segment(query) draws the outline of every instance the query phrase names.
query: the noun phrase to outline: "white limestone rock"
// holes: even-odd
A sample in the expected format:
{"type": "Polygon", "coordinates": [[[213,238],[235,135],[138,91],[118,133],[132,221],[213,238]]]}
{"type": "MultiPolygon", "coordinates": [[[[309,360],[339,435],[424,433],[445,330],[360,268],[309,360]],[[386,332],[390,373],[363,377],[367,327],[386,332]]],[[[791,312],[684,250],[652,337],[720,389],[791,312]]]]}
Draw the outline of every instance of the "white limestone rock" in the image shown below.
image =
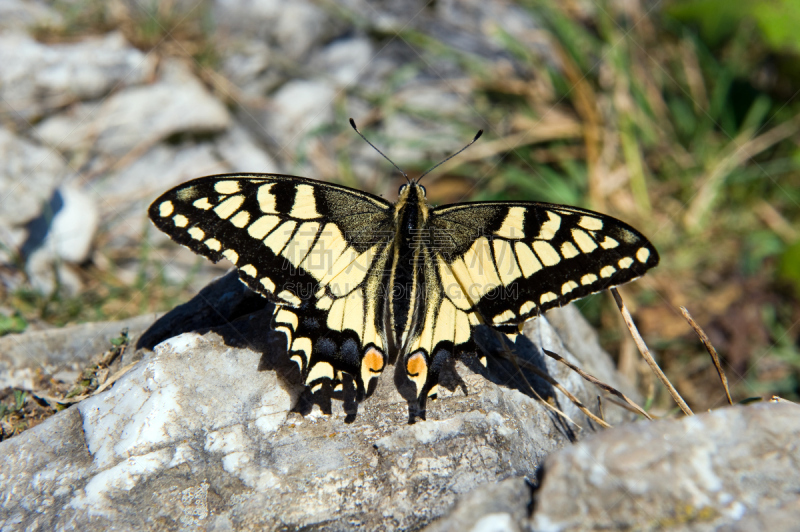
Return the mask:
{"type": "Polygon", "coordinates": [[[218,32],[222,33],[261,39],[269,43],[281,57],[294,61],[300,60],[314,47],[336,35],[344,25],[330,16],[317,4],[308,0],[217,0],[211,5],[218,32]]]}
{"type": "Polygon", "coordinates": [[[453,531],[476,532],[521,532],[526,529],[522,526],[527,517],[528,511],[527,504],[531,501],[532,486],[525,478],[517,477],[482,485],[461,497],[449,515],[424,528],[424,532],[448,532],[453,531]]]}
{"type": "Polygon", "coordinates": [[[336,90],[330,83],[320,80],[294,80],[283,85],[273,96],[272,103],[266,117],[267,126],[266,130],[281,150],[293,153],[305,138],[310,135],[318,128],[332,122],[334,116],[333,107],[336,90]]]}
{"type": "Polygon", "coordinates": [[[316,71],[326,72],[329,80],[341,87],[348,87],[355,86],[364,73],[371,68],[370,64],[375,54],[371,40],[364,37],[356,37],[337,40],[320,50],[311,61],[312,68],[316,71]]]}
{"type": "MultiPolygon", "coordinates": [[[[57,199],[59,207],[56,212],[43,212],[35,224],[46,230],[43,240],[30,249],[25,249],[26,259],[26,269],[33,287],[43,293],[52,293],[58,283],[68,294],[75,294],[81,287],[78,277],[64,263],[78,264],[88,259],[92,248],[92,241],[98,228],[99,218],[97,205],[92,195],[73,185],[63,185],[54,192],[54,200],[57,199]]],[[[28,243],[33,235],[29,234],[28,243]]]]}
{"type": "Polygon", "coordinates": [[[455,83],[435,83],[420,81],[409,83],[394,94],[398,104],[416,113],[443,116],[459,117],[470,104],[469,95],[472,91],[472,81],[465,79],[455,83]],[[454,90],[457,86],[458,92],[454,90]]]}
{"type": "Polygon", "coordinates": [[[261,146],[257,142],[247,129],[240,125],[236,124],[225,133],[217,138],[215,144],[218,154],[227,164],[232,172],[255,173],[280,173],[280,168],[271,155],[261,146]]]}
{"type": "Polygon", "coordinates": [[[429,158],[439,160],[463,147],[471,138],[466,138],[450,123],[433,119],[427,120],[398,113],[387,117],[384,121],[384,135],[392,140],[391,145],[386,148],[387,155],[403,167],[403,163],[417,164],[421,161],[429,158]]]}
{"type": "Polygon", "coordinates": [[[74,382],[82,371],[91,364],[94,358],[100,355],[111,346],[111,339],[118,337],[123,329],[127,329],[132,342],[158,318],[160,314],[155,313],[124,320],[89,323],[62,328],[55,328],[7,335],[0,337],[0,388],[11,387],[34,392],[37,375],[44,373],[70,384],[74,382]]]}
{"type": "Polygon", "coordinates": [[[42,27],[53,26],[61,23],[62,19],[59,13],[52,8],[48,3],[40,0],[5,0],[0,3],[0,29],[5,30],[18,31],[22,28],[38,26],[42,27]]]}
{"type": "MultiPolygon", "coordinates": [[[[41,211],[43,205],[51,196],[54,190],[67,174],[66,164],[58,153],[29,141],[0,126],[0,237],[4,237],[2,231],[9,231],[12,227],[21,225],[37,216],[41,211]]],[[[5,242],[9,242],[5,238],[1,238],[5,242]]]]}
{"type": "Polygon", "coordinates": [[[91,249],[91,245],[98,223],[98,211],[96,203],[92,195],[73,185],[66,185],[59,188],[58,192],[63,199],[63,206],[54,216],[45,242],[42,247],[58,259],[69,262],[78,263],[85,261],[88,257],[91,249]]]}
{"type": "MultiPolygon", "coordinates": [[[[374,395],[362,403],[355,421],[347,424],[339,402],[334,403],[332,415],[322,415],[316,406],[306,417],[290,412],[300,390],[281,381],[272,370],[255,371],[260,362],[280,355],[260,347],[258,352],[232,344],[259,346],[266,316],[251,314],[206,335],[186,333],[162,343],[108,391],[83,402],[12,439],[0,443],[0,496],[5,502],[5,526],[57,528],[103,529],[108,527],[146,529],[169,527],[249,530],[324,526],[328,530],[389,528],[416,529],[446,514],[457,500],[477,487],[510,477],[533,477],[544,457],[578,435],[531,397],[487,380],[460,367],[470,394],[444,392],[428,406],[428,420],[407,426],[407,405],[385,375],[374,395]]],[[[163,320],[178,332],[199,312],[191,305],[216,305],[217,313],[235,312],[231,302],[217,306],[214,297],[225,297],[224,282],[237,282],[233,273],[220,281],[220,289],[205,293],[178,315],[163,320]]],[[[539,319],[528,336],[562,347],[545,319],[539,319]]],[[[484,529],[510,520],[513,510],[496,504],[493,518],[479,517],[484,529]]],[[[592,425],[559,397],[560,405],[590,433],[592,425]]],[[[560,379],[564,370],[546,362],[551,373],[560,379]]]]}
{"type": "Polygon", "coordinates": [[[273,88],[273,80],[277,81],[277,76],[269,76],[268,69],[273,64],[272,51],[268,44],[260,40],[245,39],[241,42],[229,44],[223,48],[220,69],[223,75],[238,88],[248,95],[258,97],[266,93],[273,88]]]}
{"type": "Polygon", "coordinates": [[[62,151],[75,152],[93,152],[114,157],[120,157],[135,149],[147,148],[166,138],[179,133],[214,133],[227,129],[231,123],[229,112],[221,102],[211,95],[184,65],[174,59],[162,63],[160,79],[153,84],[123,89],[100,103],[87,103],[79,105],[67,112],[46,119],[34,129],[42,141],[62,151]]]}
{"type": "MultiPolygon", "coordinates": [[[[90,37],[75,43],[47,45],[36,41],[25,33],[9,32],[0,34],[0,63],[3,67],[0,71],[0,114],[5,114],[14,119],[32,120],[50,111],[78,101],[98,98],[116,88],[143,83],[152,75],[156,58],[144,54],[130,45],[120,33],[116,32],[100,37],[90,37]]],[[[59,144],[63,137],[53,140],[52,144],[59,144]]]]}
{"type": "Polygon", "coordinates": [[[703,531],[796,530],[800,517],[800,476],[797,472],[800,461],[800,406],[788,402],[733,406],[677,420],[630,424],[602,433],[552,455],[546,460],[541,486],[535,494],[535,510],[529,526],[536,531],[635,529],[686,530],[703,531]]]}
{"type": "Polygon", "coordinates": [[[289,57],[296,60],[302,58],[315,45],[322,41],[328,33],[332,25],[329,18],[321,8],[311,2],[304,0],[291,0],[282,4],[272,33],[280,50],[289,57]]]}
{"type": "Polygon", "coordinates": [[[538,486],[532,487],[517,479],[485,485],[461,497],[451,513],[427,527],[426,532],[457,530],[480,531],[521,531],[554,532],[580,530],[750,531],[755,530],[786,531],[796,530],[800,517],[797,493],[800,489],[800,477],[796,474],[800,453],[796,442],[800,433],[800,406],[785,401],[777,404],[763,403],[746,406],[739,405],[676,420],[629,423],[593,436],[550,454],[540,472],[538,486]]]}

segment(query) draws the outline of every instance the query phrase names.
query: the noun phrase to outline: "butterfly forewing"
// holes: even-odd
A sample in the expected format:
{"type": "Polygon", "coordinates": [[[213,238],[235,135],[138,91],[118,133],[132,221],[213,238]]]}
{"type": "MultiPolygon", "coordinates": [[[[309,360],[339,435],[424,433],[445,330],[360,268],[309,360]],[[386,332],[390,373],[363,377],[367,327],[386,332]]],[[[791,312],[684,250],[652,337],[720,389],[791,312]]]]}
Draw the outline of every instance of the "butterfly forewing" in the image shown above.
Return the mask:
{"type": "Polygon", "coordinates": [[[462,301],[466,311],[474,310],[490,325],[518,324],[549,309],[596,292],[633,280],[658,263],[658,255],[654,247],[639,232],[619,220],[594,212],[561,205],[521,202],[448,205],[435,209],[432,215],[433,232],[440,234],[436,251],[447,268],[443,276],[444,289],[453,299],[462,301]]]}

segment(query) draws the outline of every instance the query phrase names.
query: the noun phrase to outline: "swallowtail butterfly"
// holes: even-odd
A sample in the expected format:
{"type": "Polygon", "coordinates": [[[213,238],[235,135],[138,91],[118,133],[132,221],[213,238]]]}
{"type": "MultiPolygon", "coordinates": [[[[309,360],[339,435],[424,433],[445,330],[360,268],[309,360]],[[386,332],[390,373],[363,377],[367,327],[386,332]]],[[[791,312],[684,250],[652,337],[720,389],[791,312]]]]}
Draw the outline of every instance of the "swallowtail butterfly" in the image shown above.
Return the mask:
{"type": "Polygon", "coordinates": [[[305,384],[315,393],[339,389],[359,403],[373,392],[382,373],[393,364],[396,387],[409,404],[409,421],[425,417],[426,400],[441,383],[452,390],[460,382],[453,364],[462,357],[476,357],[485,367],[486,359],[472,338],[475,327],[482,324],[513,334],[527,320],[576,299],[633,280],[659,263],[658,251],[636,230],[613,217],[569,206],[525,201],[462,203],[433,207],[426,202],[426,189],[415,180],[401,186],[395,204],[363,191],[302,177],[272,174],[229,174],[197,178],[169,190],[151,204],[148,214],[156,226],[177,242],[215,262],[225,258],[236,265],[241,281],[276,305],[272,328],[286,336],[287,356],[296,363],[305,384]]]}

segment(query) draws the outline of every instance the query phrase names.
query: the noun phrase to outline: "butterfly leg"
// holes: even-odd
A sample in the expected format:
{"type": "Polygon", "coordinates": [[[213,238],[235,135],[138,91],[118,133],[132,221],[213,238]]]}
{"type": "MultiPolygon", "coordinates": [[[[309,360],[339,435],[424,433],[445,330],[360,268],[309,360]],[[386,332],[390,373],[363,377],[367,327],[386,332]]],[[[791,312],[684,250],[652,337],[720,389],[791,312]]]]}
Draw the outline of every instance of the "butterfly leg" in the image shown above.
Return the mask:
{"type": "Polygon", "coordinates": [[[358,411],[357,387],[355,381],[352,376],[346,373],[342,373],[342,384],[343,406],[346,415],[345,419],[345,423],[352,423],[356,418],[358,411]]]}

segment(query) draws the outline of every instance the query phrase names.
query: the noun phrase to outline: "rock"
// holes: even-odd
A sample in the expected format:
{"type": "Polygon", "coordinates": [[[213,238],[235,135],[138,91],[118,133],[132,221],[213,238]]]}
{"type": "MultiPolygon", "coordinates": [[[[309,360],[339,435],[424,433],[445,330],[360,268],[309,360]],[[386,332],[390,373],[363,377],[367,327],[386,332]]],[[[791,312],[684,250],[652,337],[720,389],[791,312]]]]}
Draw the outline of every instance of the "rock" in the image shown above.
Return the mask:
{"type": "Polygon", "coordinates": [[[199,290],[212,279],[224,273],[227,266],[213,264],[201,259],[187,249],[173,245],[163,246],[170,241],[167,236],[153,227],[147,215],[147,209],[152,201],[167,189],[187,180],[207,175],[231,172],[233,168],[219,159],[218,148],[215,142],[185,142],[177,145],[158,144],[128,165],[97,178],[88,188],[95,197],[99,198],[100,220],[99,240],[103,241],[103,251],[130,257],[116,262],[115,276],[123,282],[134,283],[141,273],[142,263],[134,259],[142,245],[153,246],[151,266],[169,283],[182,284],[189,283],[188,288],[199,290]]]}
{"type": "MultiPolygon", "coordinates": [[[[599,379],[621,391],[636,402],[640,402],[640,394],[631,383],[621,376],[612,360],[599,344],[598,334],[586,320],[575,305],[568,305],[553,312],[547,313],[547,320],[556,332],[558,337],[564,342],[564,348],[578,359],[586,370],[599,379]]],[[[534,322],[527,322],[526,327],[532,326],[534,322]]]]}
{"type": "Polygon", "coordinates": [[[212,5],[213,15],[218,31],[224,34],[239,35],[264,39],[271,33],[272,27],[280,15],[280,11],[287,2],[283,0],[215,0],[212,5]]]}
{"type": "Polygon", "coordinates": [[[205,175],[230,171],[230,167],[216,157],[215,143],[207,142],[187,142],[178,144],[158,144],[123,168],[108,173],[98,178],[92,188],[102,199],[102,211],[105,215],[109,209],[119,208],[122,203],[137,199],[153,200],[167,189],[187,180],[205,175]]]}
{"type": "Polygon", "coordinates": [[[280,56],[295,61],[302,59],[311,48],[330,39],[342,31],[345,26],[325,13],[320,7],[307,0],[218,0],[213,3],[212,9],[219,33],[260,39],[264,40],[276,48],[280,56]]]}
{"type": "MultiPolygon", "coordinates": [[[[358,0],[339,0],[336,6],[362,21],[361,27],[367,26],[375,31],[391,35],[412,30],[433,36],[442,43],[460,52],[471,54],[473,62],[483,59],[489,69],[501,62],[514,65],[514,69],[530,73],[530,60],[520,60],[509,48],[523,49],[537,53],[546,61],[557,64],[557,54],[545,46],[539,36],[542,27],[534,17],[532,10],[505,0],[486,2],[478,0],[449,0],[439,1],[432,5],[422,1],[410,1],[399,3],[358,0]]],[[[454,72],[445,72],[454,68],[453,61],[445,61],[438,65],[426,60],[432,75],[437,79],[459,77],[464,74],[458,66],[454,72]],[[458,77],[453,75],[459,71],[458,77]]]]}
{"type": "Polygon", "coordinates": [[[532,10],[526,9],[515,3],[506,1],[484,2],[477,0],[445,0],[436,4],[436,16],[433,24],[438,25],[436,32],[446,42],[463,50],[487,57],[490,53],[500,55],[508,48],[508,38],[513,38],[517,45],[527,50],[542,50],[542,40],[537,37],[542,28],[532,15],[532,10]],[[470,41],[474,43],[480,43],[480,47],[476,48],[466,43],[470,41]]]}
{"type": "Polygon", "coordinates": [[[800,406],[790,403],[761,403],[748,406],[733,406],[674,421],[638,422],[607,431],[558,452],[546,459],[541,486],[535,495],[535,508],[530,526],[536,531],[629,529],[650,530],[796,530],[800,517],[800,476],[796,473],[800,459],[800,406]]]}
{"type": "Polygon", "coordinates": [[[292,59],[301,59],[316,44],[322,41],[328,32],[324,31],[330,27],[327,17],[323,10],[312,3],[305,0],[294,0],[284,3],[280,10],[273,32],[273,36],[282,52],[292,59]]]}
{"type": "Polygon", "coordinates": [[[0,198],[3,198],[0,214],[0,231],[8,231],[15,226],[22,226],[40,213],[43,206],[49,199],[58,185],[66,175],[66,167],[61,157],[50,150],[19,137],[7,129],[0,127],[0,198]]]}
{"type": "MultiPolygon", "coordinates": [[[[13,119],[32,120],[52,110],[77,101],[98,98],[117,87],[142,83],[151,76],[155,65],[155,56],[147,56],[129,45],[121,34],[115,32],[102,37],[92,37],[73,44],[44,45],[21,33],[0,33],[0,63],[3,67],[0,71],[0,114],[5,114],[13,119]]],[[[53,146],[60,143],[63,136],[52,141],[53,146]]]]}
{"type": "Polygon", "coordinates": [[[465,109],[466,96],[471,91],[470,82],[466,80],[459,84],[459,89],[464,90],[461,94],[453,92],[446,87],[428,83],[416,83],[408,85],[395,94],[398,104],[418,114],[434,114],[442,116],[448,115],[453,116],[463,113],[465,109]]]}
{"type": "MultiPolygon", "coordinates": [[[[0,238],[4,245],[0,247],[0,259],[5,263],[14,263],[18,257],[25,261],[25,268],[33,287],[47,293],[52,292],[59,278],[66,291],[72,294],[80,288],[80,279],[67,267],[62,267],[63,262],[80,262],[86,259],[97,227],[97,210],[93,201],[76,187],[67,185],[58,186],[69,176],[66,166],[58,154],[28,141],[0,127],[0,197],[2,201],[0,212],[0,238]]],[[[19,284],[11,270],[0,271],[4,284],[9,287],[19,284]]]]}
{"type": "Polygon", "coordinates": [[[215,144],[220,157],[225,161],[233,172],[253,173],[279,173],[279,167],[272,157],[261,147],[257,143],[251,134],[241,125],[235,125],[228,132],[217,139],[215,144]]]}
{"type": "Polygon", "coordinates": [[[4,0],[0,5],[0,29],[17,31],[21,28],[36,26],[44,27],[58,25],[61,21],[61,16],[46,3],[36,0],[4,0]]]}
{"type": "Polygon", "coordinates": [[[34,129],[42,141],[63,151],[93,151],[115,157],[123,156],[136,148],[149,147],[166,138],[179,133],[197,134],[218,132],[227,129],[231,122],[230,115],[224,105],[210,94],[185,66],[175,60],[163,61],[160,80],[148,86],[129,87],[112,95],[100,105],[89,103],[77,106],[69,112],[46,119],[34,129]]]}
{"type": "Polygon", "coordinates": [[[221,69],[222,74],[245,93],[255,96],[261,96],[274,87],[271,83],[265,85],[262,81],[271,62],[272,52],[266,43],[256,40],[246,40],[243,42],[229,45],[224,48],[221,69]]]}
{"type": "Polygon", "coordinates": [[[420,0],[412,0],[405,2],[380,2],[380,4],[372,4],[364,0],[340,0],[337,4],[340,8],[352,14],[357,14],[376,29],[393,35],[397,32],[412,27],[416,28],[419,23],[418,18],[428,16],[430,4],[420,0]]]}
{"type": "Polygon", "coordinates": [[[207,330],[216,327],[222,327],[244,316],[266,309],[271,314],[273,308],[267,300],[247,287],[244,283],[240,282],[237,272],[233,270],[214,280],[205,287],[190,301],[174,308],[151,326],[138,340],[136,344],[137,349],[153,350],[158,344],[168,339],[186,332],[207,330]]]}
{"type": "Polygon", "coordinates": [[[123,329],[128,329],[132,344],[158,317],[157,313],[124,320],[90,323],[60,328],[6,335],[0,338],[0,388],[13,387],[33,391],[36,373],[43,372],[54,376],[59,373],[80,371],[90,364],[94,356],[101,354],[111,346],[111,339],[118,337],[123,329]]]}
{"type": "Polygon", "coordinates": [[[312,68],[316,71],[322,71],[326,73],[331,81],[340,87],[349,87],[357,82],[363,72],[369,69],[374,53],[371,41],[363,37],[339,39],[322,49],[311,61],[312,68]]]}
{"type": "Polygon", "coordinates": [[[326,82],[318,80],[295,80],[287,83],[274,94],[270,111],[267,117],[268,130],[281,149],[293,153],[305,137],[321,126],[330,123],[333,119],[333,102],[335,94],[335,90],[333,86],[326,82]]]}
{"type": "Polygon", "coordinates": [[[794,472],[800,455],[796,443],[800,430],[799,406],[784,402],[729,407],[678,420],[649,422],[641,421],[608,430],[551,454],[539,474],[541,482],[532,495],[520,478],[478,488],[461,498],[451,513],[428,527],[425,531],[454,530],[551,531],[574,530],[720,530],[745,531],[756,530],[785,531],[796,530],[800,512],[797,496],[800,480],[794,472]]]}
{"type": "Polygon", "coordinates": [[[17,504],[5,506],[0,514],[0,526],[9,530],[24,528],[26,523],[32,528],[48,528],[42,517],[42,512],[60,500],[64,501],[64,495],[72,491],[71,485],[73,480],[79,480],[92,462],[92,458],[86,446],[81,421],[81,414],[76,408],[70,408],[24,433],[28,445],[23,445],[23,439],[19,437],[0,442],[0,449],[21,452],[12,458],[10,454],[0,459],[0,482],[6,489],[18,479],[23,478],[20,474],[23,470],[47,472],[58,476],[49,478],[41,477],[45,486],[40,485],[41,481],[35,481],[31,475],[23,473],[27,486],[24,493],[17,501],[24,500],[28,507],[17,504]],[[63,457],[69,457],[70,463],[67,468],[63,457]],[[58,475],[57,470],[63,470],[64,475],[58,475]],[[62,457],[59,461],[55,461],[58,457],[62,457]]]}
{"type": "Polygon", "coordinates": [[[466,139],[456,129],[453,124],[446,121],[428,120],[398,113],[388,116],[384,121],[384,134],[387,138],[392,139],[392,143],[385,151],[389,157],[403,167],[403,163],[416,165],[427,159],[440,160],[456,151],[465,145],[471,138],[466,139]]]}
{"type": "MultiPolygon", "coordinates": [[[[229,283],[238,282],[234,271],[143,336],[139,346],[145,349],[168,333],[223,323],[204,335],[188,332],[159,344],[108,391],[84,401],[0,445],[0,488],[7,524],[22,527],[101,529],[109,526],[140,529],[204,527],[218,529],[260,529],[322,527],[328,530],[375,529],[417,529],[448,513],[455,502],[479,486],[485,485],[489,494],[530,493],[517,481],[490,488],[496,481],[511,477],[534,478],[538,466],[548,453],[593,430],[592,424],[556,392],[555,401],[584,428],[581,432],[557,418],[539,403],[517,390],[497,385],[459,365],[470,395],[445,391],[428,408],[428,420],[407,426],[408,408],[389,378],[383,378],[374,395],[362,403],[354,421],[348,424],[340,403],[335,400],[331,415],[322,415],[317,405],[304,417],[291,410],[303,407],[299,388],[288,378],[277,378],[285,359],[269,329],[271,310],[246,308],[254,298],[248,290],[228,291],[229,283]]],[[[461,519],[477,518],[485,529],[519,519],[515,509],[499,500],[480,516],[469,512],[470,501],[462,504],[461,519]]],[[[529,326],[529,336],[571,358],[544,318],[529,326]]],[[[596,390],[575,389],[571,381],[566,385],[585,398],[595,397],[596,390]]],[[[560,380],[565,369],[540,360],[560,380]]],[[[513,382],[515,376],[498,373],[494,376],[513,382]]]]}
{"type": "Polygon", "coordinates": [[[532,495],[532,485],[522,476],[482,485],[461,497],[447,517],[436,521],[425,528],[423,532],[446,532],[458,530],[473,532],[518,532],[523,530],[521,525],[528,518],[528,508],[532,495]]]}
{"type": "Polygon", "coordinates": [[[52,293],[58,284],[69,294],[76,294],[80,288],[80,280],[69,269],[60,267],[65,262],[77,264],[83,262],[89,257],[91,246],[98,224],[98,209],[93,197],[75,186],[65,185],[57,188],[47,207],[41,215],[28,224],[28,236],[21,248],[21,254],[26,260],[26,268],[32,287],[43,293],[52,293]]]}
{"type": "MultiPolygon", "coordinates": [[[[250,350],[226,348],[214,335],[203,337],[190,332],[158,346],[156,353],[116,383],[111,391],[82,402],[66,416],[60,414],[15,438],[0,444],[0,487],[11,521],[27,527],[34,521],[49,528],[72,527],[91,529],[113,525],[125,528],[154,528],[158,522],[175,526],[193,515],[206,525],[253,529],[340,522],[336,529],[392,522],[401,527],[418,526],[445,511],[457,493],[502,476],[531,473],[535,460],[520,461],[519,439],[535,435],[519,428],[514,417],[534,414],[517,401],[506,402],[498,393],[481,394],[471,411],[449,411],[450,419],[405,426],[405,404],[382,388],[354,424],[343,424],[344,415],[302,417],[288,412],[300,393],[282,385],[273,372],[255,373],[260,355],[250,350]],[[188,512],[180,506],[153,504],[169,495],[205,491],[206,505],[188,512]],[[58,441],[59,436],[49,430],[74,436],[81,445],[63,450],[41,445],[43,441],[58,441]],[[505,414],[487,414],[485,408],[499,409],[505,414]],[[30,467],[11,457],[24,457],[30,467]]],[[[551,422],[543,411],[529,419],[536,425],[551,422]]]]}
{"type": "Polygon", "coordinates": [[[23,256],[30,256],[40,250],[53,260],[59,260],[77,263],[85,261],[89,255],[91,243],[98,225],[98,209],[93,197],[87,193],[73,185],[63,185],[54,191],[46,209],[40,216],[29,223],[29,238],[23,246],[23,256]]]}

